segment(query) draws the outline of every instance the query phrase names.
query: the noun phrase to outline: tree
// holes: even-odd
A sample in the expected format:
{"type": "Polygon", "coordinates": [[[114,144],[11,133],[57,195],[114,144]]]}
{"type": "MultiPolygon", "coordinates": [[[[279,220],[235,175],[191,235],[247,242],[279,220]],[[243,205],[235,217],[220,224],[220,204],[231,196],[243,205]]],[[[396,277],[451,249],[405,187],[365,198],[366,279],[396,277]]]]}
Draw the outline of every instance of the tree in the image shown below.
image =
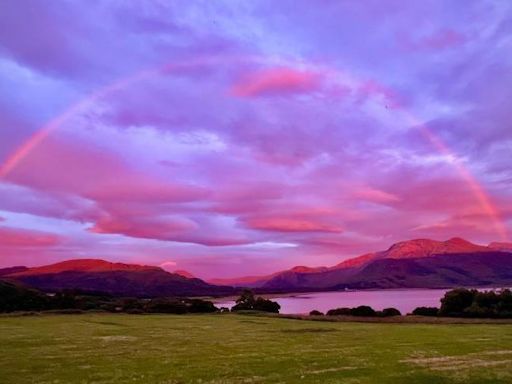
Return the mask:
{"type": "Polygon", "coordinates": [[[254,295],[254,293],[250,290],[247,289],[243,291],[242,292],[240,296],[236,301],[236,305],[232,307],[232,311],[243,310],[254,310],[254,306],[256,301],[254,295]]]}
{"type": "Polygon", "coordinates": [[[441,307],[439,313],[442,316],[464,316],[464,310],[472,305],[476,295],[477,291],[475,290],[470,290],[463,288],[459,288],[446,292],[444,296],[441,300],[441,307]]]}
{"type": "Polygon", "coordinates": [[[254,306],[254,310],[267,312],[278,313],[279,313],[280,307],[280,306],[277,302],[262,298],[263,297],[258,297],[255,302],[254,306]]]}
{"type": "Polygon", "coordinates": [[[280,309],[280,305],[276,302],[261,297],[255,298],[254,293],[250,290],[244,290],[241,295],[236,301],[236,305],[232,307],[231,311],[250,310],[254,310],[268,312],[278,313],[280,309]]]}

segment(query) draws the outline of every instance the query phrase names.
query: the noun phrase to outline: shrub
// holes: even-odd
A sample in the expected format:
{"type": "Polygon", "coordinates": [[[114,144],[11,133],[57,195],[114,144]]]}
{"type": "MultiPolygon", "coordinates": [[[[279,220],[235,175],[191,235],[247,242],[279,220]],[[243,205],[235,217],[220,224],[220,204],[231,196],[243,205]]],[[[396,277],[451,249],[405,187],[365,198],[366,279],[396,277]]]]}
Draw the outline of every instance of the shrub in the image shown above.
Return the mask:
{"type": "Polygon", "coordinates": [[[376,311],[372,308],[370,306],[366,306],[362,305],[364,306],[359,306],[351,309],[350,312],[352,316],[369,317],[376,316],[376,311]]]}
{"type": "Polygon", "coordinates": [[[438,316],[439,310],[438,308],[434,307],[416,307],[412,312],[413,315],[422,316],[438,316]]]}
{"type": "Polygon", "coordinates": [[[204,300],[198,299],[192,299],[189,303],[188,308],[188,312],[193,313],[209,313],[216,312],[219,310],[218,309],[212,302],[204,300]]]}
{"type": "Polygon", "coordinates": [[[382,317],[386,317],[401,316],[401,312],[398,309],[394,308],[386,308],[381,311],[379,311],[379,315],[382,317]]]}
{"type": "Polygon", "coordinates": [[[325,315],[321,312],[317,310],[313,310],[308,314],[311,316],[322,316],[325,315]]]}
{"type": "Polygon", "coordinates": [[[351,309],[349,308],[345,308],[338,308],[329,310],[326,314],[328,316],[347,316],[351,315],[351,309]]]}

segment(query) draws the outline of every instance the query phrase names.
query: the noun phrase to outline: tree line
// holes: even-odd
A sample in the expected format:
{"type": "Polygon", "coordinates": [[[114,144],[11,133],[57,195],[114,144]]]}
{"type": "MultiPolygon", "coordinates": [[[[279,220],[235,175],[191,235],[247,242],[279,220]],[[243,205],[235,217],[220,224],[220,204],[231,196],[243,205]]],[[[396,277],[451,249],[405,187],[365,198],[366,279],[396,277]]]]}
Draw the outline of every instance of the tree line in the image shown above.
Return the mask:
{"type": "MultiPolygon", "coordinates": [[[[0,312],[31,311],[99,311],[133,313],[170,313],[175,314],[255,311],[279,313],[281,307],[277,302],[261,297],[256,297],[251,290],[244,290],[231,309],[216,307],[213,302],[204,299],[192,298],[167,297],[150,299],[132,298],[121,298],[98,292],[85,292],[77,290],[64,290],[50,295],[37,290],[25,287],[13,282],[4,281],[0,280],[0,312]]],[[[512,318],[512,292],[509,288],[498,291],[480,291],[473,289],[458,288],[446,292],[441,301],[440,307],[416,307],[411,314],[421,316],[437,316],[479,318],[512,318]]],[[[348,316],[381,317],[401,316],[400,311],[395,308],[386,308],[381,311],[377,311],[369,306],[363,305],[352,308],[337,308],[327,311],[326,316],[348,316]]],[[[310,312],[310,316],[323,316],[322,312],[315,310],[310,312]]]]}
{"type": "MultiPolygon", "coordinates": [[[[85,292],[78,290],[64,290],[51,294],[47,294],[37,290],[25,287],[15,283],[0,280],[0,312],[32,311],[36,312],[45,311],[57,311],[63,313],[69,312],[92,311],[120,312],[133,314],[152,313],[164,313],[175,314],[198,313],[230,312],[229,308],[217,308],[212,301],[195,298],[166,297],[149,299],[133,298],[119,298],[100,292],[85,292]]],[[[278,313],[280,308],[279,303],[259,297],[255,297],[252,291],[243,291],[231,311],[241,311],[245,310],[271,312],[278,313]]]]}
{"type": "MultiPolygon", "coordinates": [[[[442,299],[440,307],[416,307],[410,315],[425,316],[457,317],[474,318],[512,318],[512,291],[509,289],[482,291],[474,289],[458,288],[446,292],[442,299]]],[[[329,310],[325,315],[332,316],[348,316],[381,317],[400,316],[401,312],[394,308],[386,308],[381,311],[377,311],[370,307],[365,305],[352,308],[338,308],[329,310]]],[[[310,312],[310,316],[319,316],[324,315],[322,312],[315,310],[310,312]]]]}

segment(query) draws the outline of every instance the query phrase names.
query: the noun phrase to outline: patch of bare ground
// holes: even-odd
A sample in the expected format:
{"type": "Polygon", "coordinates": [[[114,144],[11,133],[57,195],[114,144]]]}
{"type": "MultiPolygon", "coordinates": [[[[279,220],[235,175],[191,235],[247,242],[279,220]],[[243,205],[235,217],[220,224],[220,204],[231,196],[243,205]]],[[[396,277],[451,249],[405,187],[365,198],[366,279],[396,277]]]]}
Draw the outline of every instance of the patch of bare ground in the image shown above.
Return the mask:
{"type": "Polygon", "coordinates": [[[361,368],[359,367],[346,366],[344,367],[337,367],[322,369],[312,370],[308,371],[304,371],[303,370],[302,375],[315,375],[327,373],[338,372],[350,370],[355,370],[361,368]]]}
{"type": "Polygon", "coordinates": [[[501,366],[506,366],[512,363],[512,350],[498,350],[496,351],[489,351],[452,356],[444,356],[440,357],[436,356],[430,357],[425,357],[422,355],[414,355],[409,358],[401,360],[400,362],[414,365],[423,368],[436,371],[459,371],[468,368],[496,367],[501,366]]]}

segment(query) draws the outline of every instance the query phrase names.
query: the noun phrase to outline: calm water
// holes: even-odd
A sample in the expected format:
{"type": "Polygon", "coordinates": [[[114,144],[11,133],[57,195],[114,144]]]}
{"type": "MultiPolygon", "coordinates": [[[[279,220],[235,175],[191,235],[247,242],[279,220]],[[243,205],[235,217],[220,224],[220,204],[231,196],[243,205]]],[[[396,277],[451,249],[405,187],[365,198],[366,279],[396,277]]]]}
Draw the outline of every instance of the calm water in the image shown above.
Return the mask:
{"type": "MultiPolygon", "coordinates": [[[[404,314],[409,313],[415,308],[421,306],[430,306],[439,307],[441,299],[447,290],[443,289],[415,289],[407,290],[402,290],[349,291],[335,292],[319,292],[289,295],[281,297],[273,297],[272,300],[277,301],[281,306],[280,313],[287,314],[305,314],[315,309],[325,313],[330,309],[341,307],[355,307],[361,305],[368,305],[377,310],[381,310],[388,307],[395,307],[404,314]]],[[[219,301],[215,303],[219,307],[230,307],[234,305],[234,301],[219,301]]]]}

